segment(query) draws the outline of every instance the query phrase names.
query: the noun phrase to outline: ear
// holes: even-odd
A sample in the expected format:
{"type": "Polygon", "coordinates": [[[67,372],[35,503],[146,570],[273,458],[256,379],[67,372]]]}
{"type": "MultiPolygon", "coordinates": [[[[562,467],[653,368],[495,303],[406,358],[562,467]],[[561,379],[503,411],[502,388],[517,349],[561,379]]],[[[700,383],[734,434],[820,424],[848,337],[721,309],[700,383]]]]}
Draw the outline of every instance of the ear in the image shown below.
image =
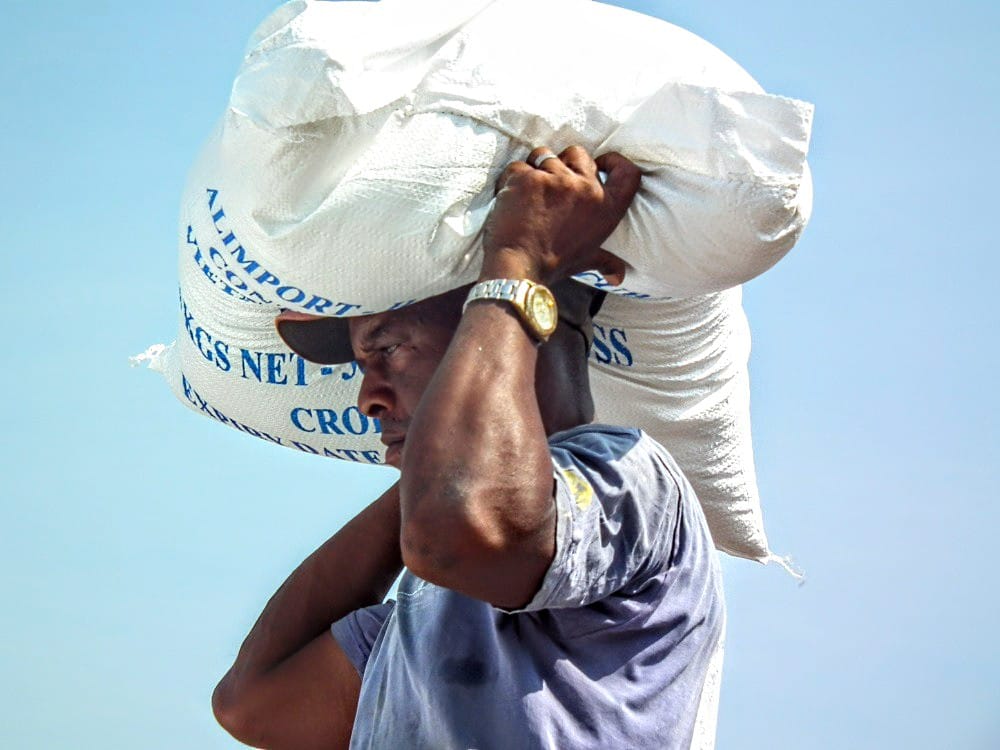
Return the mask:
{"type": "Polygon", "coordinates": [[[602,248],[597,257],[598,264],[593,269],[600,272],[611,285],[620,286],[624,281],[627,270],[627,264],[621,259],[602,248]]]}

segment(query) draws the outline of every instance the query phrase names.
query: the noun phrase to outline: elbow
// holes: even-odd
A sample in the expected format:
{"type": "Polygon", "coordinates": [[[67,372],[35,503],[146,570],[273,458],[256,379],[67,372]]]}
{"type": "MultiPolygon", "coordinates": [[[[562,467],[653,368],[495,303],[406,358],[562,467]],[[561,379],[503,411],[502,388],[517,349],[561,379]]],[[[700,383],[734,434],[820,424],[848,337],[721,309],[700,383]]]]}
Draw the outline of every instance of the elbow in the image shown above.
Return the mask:
{"type": "Polygon", "coordinates": [[[211,701],[212,709],[215,719],[224,730],[241,743],[256,747],[262,747],[259,729],[255,721],[256,713],[251,706],[245,690],[241,690],[230,671],[219,683],[213,692],[211,701]]]}
{"type": "Polygon", "coordinates": [[[508,500],[483,504],[487,508],[522,508],[518,513],[476,512],[466,503],[464,512],[426,514],[418,512],[405,515],[401,526],[400,545],[403,563],[414,575],[433,584],[459,591],[479,599],[488,599],[493,586],[487,583],[494,572],[509,569],[515,559],[522,562],[539,554],[544,555],[549,545],[549,529],[555,524],[552,504],[534,503],[535,511],[525,510],[529,505],[508,500]]]}
{"type": "Polygon", "coordinates": [[[400,537],[400,547],[403,563],[409,571],[423,580],[440,585],[445,585],[445,581],[450,579],[450,572],[464,567],[463,559],[466,563],[474,545],[467,531],[454,521],[448,521],[438,524],[436,528],[428,528],[428,525],[414,521],[402,523],[400,537]]]}
{"type": "Polygon", "coordinates": [[[447,481],[441,481],[441,477],[420,478],[415,482],[408,482],[406,473],[401,478],[401,503],[400,550],[403,564],[411,572],[426,581],[442,585],[441,574],[460,566],[462,557],[467,556],[473,545],[469,530],[470,507],[468,502],[469,488],[466,482],[458,483],[459,472],[450,473],[447,481]]]}

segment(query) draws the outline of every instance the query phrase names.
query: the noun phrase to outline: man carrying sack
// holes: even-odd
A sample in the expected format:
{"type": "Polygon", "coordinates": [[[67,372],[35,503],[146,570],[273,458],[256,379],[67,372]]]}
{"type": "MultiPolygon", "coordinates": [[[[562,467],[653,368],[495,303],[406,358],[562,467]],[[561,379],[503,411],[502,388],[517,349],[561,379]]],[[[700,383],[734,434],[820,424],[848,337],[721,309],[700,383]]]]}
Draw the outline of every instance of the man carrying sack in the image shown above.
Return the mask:
{"type": "Polygon", "coordinates": [[[722,631],[724,608],[717,560],[702,512],[686,479],[665,449],[639,430],[594,425],[586,361],[599,294],[569,278],[591,268],[619,281],[625,265],[600,249],[631,203],[642,177],[636,165],[614,153],[595,158],[574,146],[557,155],[542,147],[507,168],[498,181],[497,202],[484,230],[484,260],[479,282],[399,310],[345,320],[283,312],[276,322],[283,339],[302,358],[327,364],[356,360],[364,373],[358,408],[381,421],[388,462],[400,469],[400,480],[302,563],[271,599],[212,698],[219,722],[240,741],[264,748],[689,748],[707,668],[722,631]],[[396,602],[382,600],[405,565],[396,602]]]}

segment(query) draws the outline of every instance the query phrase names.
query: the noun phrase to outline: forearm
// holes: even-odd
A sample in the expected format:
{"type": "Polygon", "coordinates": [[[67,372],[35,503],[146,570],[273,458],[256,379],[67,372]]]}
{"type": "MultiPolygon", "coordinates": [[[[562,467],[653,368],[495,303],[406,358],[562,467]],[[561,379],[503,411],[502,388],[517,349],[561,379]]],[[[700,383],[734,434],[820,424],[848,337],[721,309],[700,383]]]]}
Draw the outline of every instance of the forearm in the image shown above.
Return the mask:
{"type": "MultiPolygon", "coordinates": [[[[551,463],[545,430],[535,391],[536,343],[507,302],[477,301],[467,309],[445,356],[420,403],[411,424],[409,440],[413,448],[404,454],[401,487],[403,522],[402,542],[408,565],[436,582],[496,603],[514,606],[527,602],[549,563],[554,545],[551,463]],[[512,592],[511,579],[522,583],[512,592]]],[[[483,276],[524,278],[530,276],[504,259],[484,265],[483,276]]]]}
{"type": "Polygon", "coordinates": [[[402,567],[399,543],[400,516],[398,483],[369,506],[320,547],[297,568],[272,597],[245,640],[233,666],[222,683],[250,679],[267,673],[327,629],[331,623],[357,609],[381,602],[402,567]]]}
{"type": "MultiPolygon", "coordinates": [[[[412,419],[403,456],[401,495],[402,523],[401,544],[407,567],[428,580],[505,607],[525,605],[536,591],[555,551],[555,514],[551,460],[535,382],[538,353],[531,335],[506,303],[478,301],[467,310],[412,419]]],[[[549,285],[591,268],[608,268],[620,276],[623,265],[600,248],[620,221],[638,188],[641,176],[637,166],[615,153],[593,159],[580,147],[570,147],[557,157],[544,148],[534,149],[527,162],[512,162],[497,181],[497,202],[483,230],[484,263],[480,279],[525,279],[549,285]],[[602,186],[599,169],[608,176],[602,186]]],[[[578,424],[583,412],[563,398],[553,417],[552,404],[544,404],[550,426],[578,424]]]]}

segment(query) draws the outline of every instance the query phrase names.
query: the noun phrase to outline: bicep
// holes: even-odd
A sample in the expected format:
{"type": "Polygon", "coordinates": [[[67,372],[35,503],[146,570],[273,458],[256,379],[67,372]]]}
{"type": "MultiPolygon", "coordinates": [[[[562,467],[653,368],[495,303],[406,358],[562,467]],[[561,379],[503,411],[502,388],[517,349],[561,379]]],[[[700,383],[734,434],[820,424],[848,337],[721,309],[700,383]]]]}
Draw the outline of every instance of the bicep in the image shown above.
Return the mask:
{"type": "Polygon", "coordinates": [[[326,631],[269,671],[242,685],[221,684],[216,697],[216,715],[225,728],[238,739],[254,746],[279,750],[325,750],[348,747],[360,693],[361,679],[356,669],[330,631],[326,631]]]}

